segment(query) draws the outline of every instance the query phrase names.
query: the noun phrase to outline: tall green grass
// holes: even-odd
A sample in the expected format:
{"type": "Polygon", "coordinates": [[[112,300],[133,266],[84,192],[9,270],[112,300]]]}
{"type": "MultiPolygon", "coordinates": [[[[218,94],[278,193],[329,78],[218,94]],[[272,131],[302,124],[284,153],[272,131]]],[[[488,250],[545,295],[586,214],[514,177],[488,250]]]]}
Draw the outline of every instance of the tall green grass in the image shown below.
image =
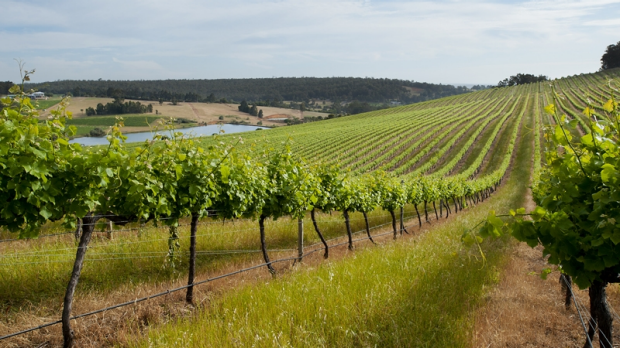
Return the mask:
{"type": "MultiPolygon", "coordinates": [[[[89,247],[77,292],[78,297],[93,292],[105,294],[122,287],[139,288],[147,284],[157,284],[186,277],[188,267],[189,233],[189,221],[181,221],[180,234],[180,247],[176,254],[174,270],[167,261],[169,231],[167,227],[129,225],[125,227],[116,227],[122,232],[115,232],[113,241],[108,238],[106,225],[103,220],[96,228],[97,233],[89,247]],[[136,230],[124,232],[128,227],[136,230]]],[[[47,301],[58,302],[62,300],[73,265],[76,252],[76,243],[72,234],[30,240],[0,243],[0,310],[9,314],[19,313],[21,307],[28,303],[41,304],[47,301]]],[[[205,218],[197,230],[197,276],[223,268],[262,262],[257,221],[243,220],[223,222],[205,218]],[[214,255],[206,253],[241,249],[248,253],[214,255]]],[[[267,245],[269,249],[294,249],[297,245],[297,221],[282,217],[276,221],[270,220],[266,222],[267,245]]],[[[327,214],[317,214],[320,227],[326,238],[333,238],[346,235],[344,221],[340,213],[327,214]]],[[[304,241],[306,247],[320,242],[312,226],[310,219],[306,217],[304,241]]],[[[387,212],[377,210],[369,215],[371,226],[385,224],[392,220],[387,212]]],[[[361,214],[351,214],[351,226],[354,231],[362,231],[364,224],[361,214]]],[[[48,235],[65,231],[60,225],[47,226],[42,235],[48,235]]],[[[296,255],[295,250],[272,252],[271,258],[296,255]]],[[[6,232],[1,232],[0,236],[3,240],[16,237],[6,232]]],[[[406,209],[407,215],[412,215],[413,206],[406,209]]],[[[54,309],[50,309],[49,315],[55,315],[54,309]]]]}
{"type": "MultiPolygon", "coordinates": [[[[501,190],[485,203],[457,215],[453,220],[433,228],[423,236],[356,252],[352,257],[338,262],[324,263],[315,268],[308,268],[265,284],[248,286],[208,303],[196,317],[180,319],[150,330],[144,338],[138,337],[131,347],[421,347],[469,347],[473,330],[474,313],[490,286],[497,282],[508,242],[504,240],[486,242],[482,246],[486,256],[485,262],[475,250],[468,249],[459,241],[463,231],[485,218],[490,209],[502,211],[521,206],[524,202],[530,173],[532,134],[524,131],[523,127],[518,152],[512,174],[501,190]]],[[[531,116],[524,119],[531,124],[531,116]]]]}

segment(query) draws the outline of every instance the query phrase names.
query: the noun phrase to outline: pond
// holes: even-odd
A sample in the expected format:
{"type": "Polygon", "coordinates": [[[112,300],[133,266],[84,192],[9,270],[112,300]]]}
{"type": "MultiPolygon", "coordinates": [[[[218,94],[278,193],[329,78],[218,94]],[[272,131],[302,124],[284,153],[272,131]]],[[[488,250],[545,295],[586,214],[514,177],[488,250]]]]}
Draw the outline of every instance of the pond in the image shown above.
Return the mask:
{"type": "MultiPolygon", "coordinates": [[[[257,129],[268,129],[270,128],[257,126],[239,125],[226,124],[222,125],[212,125],[180,129],[176,129],[175,132],[182,132],[182,133],[194,136],[206,136],[218,133],[223,130],[224,134],[254,131],[257,129]]],[[[142,142],[146,140],[152,139],[154,134],[166,134],[170,131],[162,130],[157,130],[159,131],[134,133],[124,134],[127,136],[126,143],[138,142],[142,142]]],[[[70,143],[77,143],[90,146],[97,145],[107,145],[108,143],[106,137],[79,137],[81,138],[76,138],[70,141],[70,143]]]]}

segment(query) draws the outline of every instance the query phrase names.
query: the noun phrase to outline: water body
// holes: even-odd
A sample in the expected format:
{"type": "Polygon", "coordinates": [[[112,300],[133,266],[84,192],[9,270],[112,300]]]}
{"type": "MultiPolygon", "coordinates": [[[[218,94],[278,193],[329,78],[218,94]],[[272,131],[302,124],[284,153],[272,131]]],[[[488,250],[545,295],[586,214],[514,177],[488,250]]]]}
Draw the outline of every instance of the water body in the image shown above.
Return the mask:
{"type": "MultiPolygon", "coordinates": [[[[176,132],[181,132],[193,136],[206,136],[218,133],[223,130],[224,134],[254,131],[257,129],[270,129],[265,127],[242,125],[223,124],[225,125],[212,125],[179,129],[173,130],[176,132]]],[[[124,134],[127,136],[126,143],[139,142],[152,139],[155,134],[160,134],[165,135],[170,133],[166,130],[158,130],[160,131],[132,133],[124,134]]],[[[70,141],[70,143],[77,143],[90,146],[99,145],[107,145],[108,143],[106,137],[79,137],[81,138],[76,138],[70,141]]]]}

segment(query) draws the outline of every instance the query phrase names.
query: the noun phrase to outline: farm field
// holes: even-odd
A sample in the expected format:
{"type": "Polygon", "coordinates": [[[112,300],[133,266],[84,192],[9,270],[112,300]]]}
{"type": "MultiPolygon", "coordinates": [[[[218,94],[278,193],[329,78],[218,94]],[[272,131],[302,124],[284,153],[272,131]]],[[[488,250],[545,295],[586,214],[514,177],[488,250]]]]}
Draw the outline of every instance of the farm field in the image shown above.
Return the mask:
{"type": "Polygon", "coordinates": [[[60,97],[48,97],[50,98],[36,100],[35,105],[39,110],[45,110],[49,108],[54,106],[60,102],[62,98],[60,97]]]}
{"type": "MultiPolygon", "coordinates": [[[[165,118],[169,117],[186,119],[196,123],[214,124],[219,122],[230,123],[235,122],[239,123],[246,122],[251,125],[256,125],[260,120],[264,126],[281,126],[285,123],[270,120],[266,117],[274,115],[280,115],[277,117],[293,117],[298,118],[302,115],[299,110],[271,107],[259,107],[264,112],[264,120],[239,111],[237,104],[201,103],[180,102],[176,105],[166,102],[161,105],[155,101],[134,100],[146,105],[153,104],[153,110],[157,110],[158,114],[153,113],[137,115],[120,115],[126,118],[125,126],[131,128],[124,128],[123,132],[138,132],[151,130],[143,121],[146,116],[150,125],[158,125],[150,122],[160,118],[165,118]],[[134,124],[129,118],[140,124],[134,124]],[[143,120],[138,120],[141,115],[143,120]],[[222,115],[224,120],[219,120],[222,115]]],[[[73,115],[72,125],[88,126],[79,129],[78,135],[83,135],[96,126],[101,127],[110,126],[114,119],[115,115],[97,116],[87,116],[83,110],[89,107],[95,108],[98,103],[106,104],[114,100],[111,98],[74,97],[67,108],[73,115]],[[103,121],[98,122],[93,120],[103,121]]],[[[326,113],[306,111],[303,116],[318,116],[327,117],[326,113]]],[[[43,117],[49,115],[49,111],[42,113],[43,117]]]]}
{"type": "MultiPolygon", "coordinates": [[[[292,154],[303,158],[311,174],[333,165],[340,167],[353,195],[363,189],[394,192],[406,191],[396,206],[374,201],[372,209],[323,209],[315,201],[316,217],[304,205],[299,217],[303,221],[305,252],[315,252],[293,267],[298,251],[298,220],[288,214],[265,220],[265,242],[273,259],[287,259],[274,264],[277,275],[273,280],[266,266],[196,288],[194,306],[185,304],[179,292],[72,321],[78,347],[121,346],[139,347],[274,346],[312,347],[321,346],[434,346],[468,347],[473,345],[476,317],[490,289],[497,283],[514,245],[504,239],[481,243],[487,260],[480,260],[478,250],[461,244],[462,232],[484,218],[490,210],[502,212],[526,205],[531,176],[540,168],[543,145],[542,127],[553,123],[542,109],[553,100],[552,83],[563,112],[578,123],[574,135],[590,133],[583,111],[589,98],[599,105],[605,99],[607,79],[620,77],[619,69],[541,83],[493,89],[330,120],[243,134],[243,144],[237,135],[200,138],[203,148],[220,144],[236,144],[234,152],[248,157],[252,167],[288,146],[292,154]],[[329,260],[322,260],[323,244],[313,227],[313,219],[331,246],[329,260]],[[345,251],[352,235],[357,239],[354,250],[345,251]],[[395,215],[402,208],[402,227],[397,228],[395,215]],[[362,239],[371,234],[378,245],[362,239]]],[[[179,249],[170,256],[170,229],[164,223],[109,225],[104,217],[96,224],[74,301],[73,314],[80,314],[161,292],[187,284],[190,242],[190,216],[184,215],[177,230],[179,249]]],[[[0,248],[0,309],[5,314],[0,321],[0,336],[57,320],[77,249],[72,231],[52,222],[45,224],[38,239],[10,240],[17,236],[2,230],[0,248]]],[[[258,220],[265,212],[241,219],[201,219],[196,228],[196,281],[263,264],[258,220]]],[[[179,103],[182,105],[152,105],[163,115],[210,123],[221,115],[252,118],[228,104],[179,103]]],[[[59,324],[4,340],[7,347],[60,346],[63,342],[59,324]]],[[[90,127],[109,118],[79,116],[79,111],[104,99],[74,98],[69,109],[76,117],[70,122],[81,127],[90,127]]],[[[154,114],[129,116],[127,126],[139,128],[144,120],[157,121],[154,114]]],[[[284,113],[286,109],[264,108],[265,115],[284,113]]],[[[280,172],[293,176],[300,171],[283,166],[280,172]]]]}

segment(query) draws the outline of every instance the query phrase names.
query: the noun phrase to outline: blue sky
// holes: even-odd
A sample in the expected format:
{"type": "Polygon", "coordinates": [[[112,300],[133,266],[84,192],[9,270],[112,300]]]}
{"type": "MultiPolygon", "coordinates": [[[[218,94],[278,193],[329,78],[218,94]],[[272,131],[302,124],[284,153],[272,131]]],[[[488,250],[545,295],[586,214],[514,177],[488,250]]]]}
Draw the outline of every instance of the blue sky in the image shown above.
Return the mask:
{"type": "Polygon", "coordinates": [[[243,0],[211,1],[110,0],[104,1],[50,0],[0,0],[3,16],[0,26],[0,80],[19,80],[15,57],[24,60],[28,69],[37,68],[32,80],[37,82],[64,79],[194,79],[299,76],[334,76],[385,77],[437,83],[495,84],[501,79],[520,72],[547,75],[554,78],[598,70],[601,56],[607,45],[620,41],[620,0],[561,1],[557,0],[513,1],[342,1],[338,0],[254,1],[243,0]]]}

